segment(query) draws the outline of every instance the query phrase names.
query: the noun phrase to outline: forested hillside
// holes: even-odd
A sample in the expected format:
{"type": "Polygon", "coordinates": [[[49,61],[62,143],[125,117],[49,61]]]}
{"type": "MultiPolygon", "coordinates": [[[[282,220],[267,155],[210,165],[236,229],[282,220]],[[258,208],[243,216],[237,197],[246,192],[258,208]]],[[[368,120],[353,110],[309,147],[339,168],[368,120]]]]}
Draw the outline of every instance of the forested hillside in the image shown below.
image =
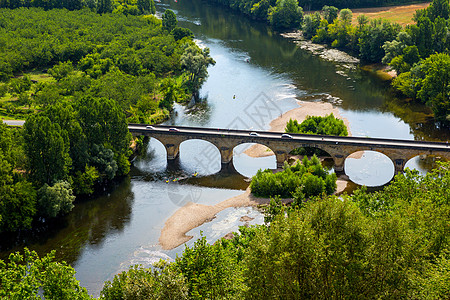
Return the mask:
{"type": "Polygon", "coordinates": [[[33,7],[42,8],[46,10],[55,9],[60,9],[77,10],[85,8],[101,14],[106,13],[119,13],[127,15],[154,14],[156,10],[155,5],[153,0],[78,0],[0,0],[0,8],[8,8],[12,9],[24,7],[28,8],[33,7]]]}
{"type": "Polygon", "coordinates": [[[161,121],[168,117],[174,101],[182,102],[198,95],[198,90],[207,75],[206,67],[215,62],[210,58],[208,49],[200,50],[192,40],[193,34],[189,30],[177,27],[176,15],[171,11],[166,11],[162,21],[152,16],[138,17],[121,14],[97,14],[89,10],[72,11],[64,10],[45,10],[36,8],[0,9],[0,80],[0,114],[10,118],[26,118],[24,129],[11,129],[0,123],[0,232],[30,228],[33,220],[55,217],[71,211],[76,195],[93,193],[95,188],[129,172],[131,136],[127,127],[128,122],[152,123],[161,121]]]}

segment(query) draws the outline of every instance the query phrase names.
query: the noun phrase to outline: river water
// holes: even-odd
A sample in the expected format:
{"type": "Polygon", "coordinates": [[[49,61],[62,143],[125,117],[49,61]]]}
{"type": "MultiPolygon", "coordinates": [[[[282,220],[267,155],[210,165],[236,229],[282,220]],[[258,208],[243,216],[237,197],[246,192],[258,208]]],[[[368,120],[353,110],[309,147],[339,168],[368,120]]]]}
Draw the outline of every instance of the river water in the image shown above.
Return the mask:
{"type": "MultiPolygon", "coordinates": [[[[352,135],[407,139],[448,139],[448,131],[436,129],[425,108],[395,99],[389,91],[387,83],[353,65],[325,61],[307,51],[299,49],[293,42],[272,31],[264,24],[253,22],[231,11],[200,0],[182,0],[166,2],[157,3],[158,14],[170,7],[177,15],[180,26],[189,28],[194,32],[199,45],[209,47],[217,65],[209,67],[209,77],[201,91],[204,102],[189,109],[178,105],[169,124],[195,126],[265,130],[272,119],[286,111],[297,107],[296,100],[331,102],[340,109],[341,115],[349,120],[352,135]]],[[[179,166],[167,166],[164,146],[151,138],[146,154],[136,158],[129,176],[99,196],[79,201],[68,216],[35,233],[2,238],[0,258],[6,258],[9,252],[19,250],[26,246],[37,251],[41,255],[55,248],[58,260],[65,260],[77,270],[77,278],[93,295],[98,296],[104,282],[133,264],[149,266],[161,258],[171,260],[183,252],[184,246],[168,251],[162,250],[158,243],[159,234],[169,216],[189,201],[210,206],[242,193],[249,183],[244,177],[252,176],[260,168],[275,168],[275,157],[249,158],[243,151],[248,144],[235,149],[234,163],[237,171],[243,175],[230,176],[214,175],[220,168],[220,152],[207,142],[197,140],[184,142],[181,146],[179,166]]],[[[348,159],[345,166],[347,174],[357,183],[373,186],[384,184],[392,178],[393,164],[380,154],[366,152],[360,160],[348,159]]],[[[242,225],[241,216],[255,218],[250,224],[263,223],[263,216],[253,208],[230,208],[219,213],[215,219],[190,232],[194,238],[186,244],[191,245],[202,232],[211,243],[242,225]]],[[[415,159],[407,165],[425,171],[430,161],[415,159]]]]}

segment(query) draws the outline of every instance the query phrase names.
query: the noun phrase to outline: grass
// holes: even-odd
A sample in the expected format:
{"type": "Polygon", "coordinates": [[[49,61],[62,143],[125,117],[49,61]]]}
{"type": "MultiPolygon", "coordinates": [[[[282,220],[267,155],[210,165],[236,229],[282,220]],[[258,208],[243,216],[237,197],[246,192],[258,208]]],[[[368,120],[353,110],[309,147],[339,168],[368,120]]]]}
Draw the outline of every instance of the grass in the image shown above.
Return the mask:
{"type": "Polygon", "coordinates": [[[430,2],[425,2],[427,3],[409,4],[411,5],[383,7],[373,8],[353,9],[353,18],[352,23],[356,25],[358,16],[363,14],[367,16],[370,20],[379,18],[388,20],[399,24],[404,27],[404,26],[415,23],[412,19],[416,10],[425,8],[429,6],[430,2]]]}

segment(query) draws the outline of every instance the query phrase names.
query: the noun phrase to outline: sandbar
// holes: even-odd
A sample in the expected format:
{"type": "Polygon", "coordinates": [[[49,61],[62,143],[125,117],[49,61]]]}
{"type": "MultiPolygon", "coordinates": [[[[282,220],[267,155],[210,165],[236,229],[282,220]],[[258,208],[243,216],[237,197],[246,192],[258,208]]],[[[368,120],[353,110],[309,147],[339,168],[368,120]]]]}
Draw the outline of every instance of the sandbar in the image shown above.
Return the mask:
{"type": "MultiPolygon", "coordinates": [[[[277,118],[271,121],[269,131],[276,132],[284,132],[287,122],[291,119],[296,119],[300,123],[304,121],[307,116],[320,116],[324,117],[332,113],[337,118],[343,120],[347,128],[348,133],[349,137],[351,134],[348,120],[340,115],[339,109],[335,107],[330,103],[326,102],[315,102],[297,101],[300,107],[287,111],[277,118]]],[[[245,154],[251,157],[264,157],[274,155],[273,151],[272,151],[264,145],[256,144],[244,151],[245,154]]]]}

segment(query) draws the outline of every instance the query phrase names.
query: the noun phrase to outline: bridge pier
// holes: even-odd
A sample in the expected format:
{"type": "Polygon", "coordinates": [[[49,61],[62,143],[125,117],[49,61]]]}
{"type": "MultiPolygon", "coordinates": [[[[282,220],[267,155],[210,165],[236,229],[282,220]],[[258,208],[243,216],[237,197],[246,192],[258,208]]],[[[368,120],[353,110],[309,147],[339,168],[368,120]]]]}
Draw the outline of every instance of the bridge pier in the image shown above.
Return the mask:
{"type": "Polygon", "coordinates": [[[396,158],[398,159],[392,159],[392,160],[394,164],[394,176],[400,173],[403,173],[404,171],[404,167],[406,163],[406,161],[405,160],[401,158],[396,158]]]}
{"type": "Polygon", "coordinates": [[[333,166],[335,173],[338,175],[345,174],[344,165],[345,167],[345,158],[343,155],[337,154],[333,156],[334,166],[333,166]]]}
{"type": "Polygon", "coordinates": [[[179,158],[179,144],[171,144],[169,143],[164,145],[166,149],[167,153],[167,160],[169,161],[178,160],[179,158]]]}
{"type": "Polygon", "coordinates": [[[276,156],[276,160],[277,168],[282,168],[284,166],[284,162],[288,160],[288,152],[287,152],[283,150],[276,150],[278,151],[274,151],[276,156]]]}
{"type": "Polygon", "coordinates": [[[218,147],[220,152],[221,158],[221,168],[220,172],[223,173],[232,173],[236,172],[236,171],[233,164],[233,149],[232,147],[222,146],[223,147],[218,147]]]}

